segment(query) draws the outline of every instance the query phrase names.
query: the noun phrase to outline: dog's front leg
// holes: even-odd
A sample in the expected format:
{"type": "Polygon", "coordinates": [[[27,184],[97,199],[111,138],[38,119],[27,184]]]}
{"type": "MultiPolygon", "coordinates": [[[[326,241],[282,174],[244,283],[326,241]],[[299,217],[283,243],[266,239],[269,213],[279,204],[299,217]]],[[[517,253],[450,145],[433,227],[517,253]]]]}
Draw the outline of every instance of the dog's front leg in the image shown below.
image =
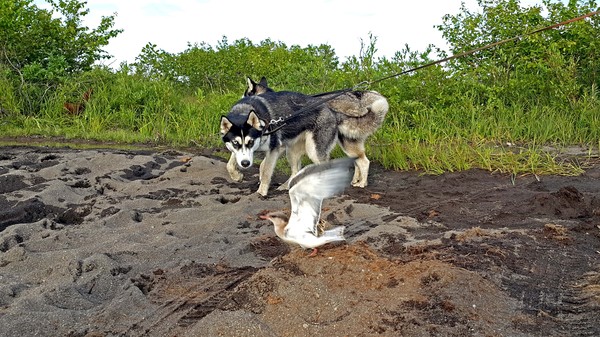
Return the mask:
{"type": "Polygon", "coordinates": [[[278,190],[287,190],[288,188],[290,179],[298,173],[301,168],[301,160],[303,155],[306,151],[305,150],[304,138],[302,137],[293,144],[287,147],[286,152],[287,160],[290,165],[291,169],[291,173],[290,177],[286,181],[286,182],[279,187],[278,190]]]}
{"type": "Polygon", "coordinates": [[[237,165],[236,157],[234,153],[231,153],[231,155],[226,167],[228,172],[230,175],[231,179],[237,182],[241,182],[243,179],[243,175],[239,169],[237,165]]]}
{"type": "Polygon", "coordinates": [[[264,159],[260,166],[259,178],[260,180],[260,185],[257,193],[263,196],[267,195],[271,179],[278,159],[284,149],[285,148],[281,147],[270,151],[267,151],[264,159]]]}

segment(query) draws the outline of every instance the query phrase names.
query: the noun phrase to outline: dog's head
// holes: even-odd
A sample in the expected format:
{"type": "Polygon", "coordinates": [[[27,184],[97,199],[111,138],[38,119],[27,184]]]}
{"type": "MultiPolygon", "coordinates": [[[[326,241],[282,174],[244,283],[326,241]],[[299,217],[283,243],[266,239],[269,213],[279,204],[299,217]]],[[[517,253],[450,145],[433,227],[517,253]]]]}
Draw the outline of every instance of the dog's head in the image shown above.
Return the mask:
{"type": "Polygon", "coordinates": [[[251,111],[245,120],[232,120],[225,116],[221,117],[220,131],[223,141],[227,149],[231,151],[235,155],[238,166],[242,168],[248,168],[252,165],[254,152],[258,150],[261,144],[261,139],[266,122],[258,117],[254,111],[251,111]]]}
{"type": "Polygon", "coordinates": [[[248,76],[247,81],[248,87],[244,93],[243,97],[259,95],[266,92],[274,92],[274,90],[268,87],[267,79],[263,76],[260,81],[260,82],[257,83],[250,78],[248,76]]]}

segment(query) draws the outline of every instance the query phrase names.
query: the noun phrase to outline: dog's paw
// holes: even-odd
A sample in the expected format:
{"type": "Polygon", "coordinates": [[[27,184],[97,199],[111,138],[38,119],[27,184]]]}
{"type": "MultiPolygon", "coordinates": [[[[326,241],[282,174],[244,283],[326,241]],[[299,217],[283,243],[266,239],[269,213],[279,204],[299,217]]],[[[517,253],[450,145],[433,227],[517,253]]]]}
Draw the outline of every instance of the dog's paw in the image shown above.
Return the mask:
{"type": "Polygon", "coordinates": [[[365,188],[367,186],[367,182],[365,181],[352,181],[351,185],[354,187],[365,188]]]}
{"type": "Polygon", "coordinates": [[[265,187],[265,186],[261,184],[257,192],[260,196],[265,197],[267,196],[268,192],[268,186],[265,187]]]}
{"type": "Polygon", "coordinates": [[[233,181],[237,182],[241,182],[243,179],[244,175],[242,173],[238,172],[230,172],[230,176],[233,181]]]}

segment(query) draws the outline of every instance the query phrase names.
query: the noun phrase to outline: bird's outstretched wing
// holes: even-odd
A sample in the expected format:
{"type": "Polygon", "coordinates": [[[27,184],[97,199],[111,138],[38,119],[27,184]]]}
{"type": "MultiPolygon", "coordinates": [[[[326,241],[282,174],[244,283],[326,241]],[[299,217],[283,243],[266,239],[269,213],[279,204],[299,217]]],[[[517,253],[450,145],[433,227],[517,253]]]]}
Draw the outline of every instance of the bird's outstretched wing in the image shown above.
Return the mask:
{"type": "Polygon", "coordinates": [[[297,232],[311,232],[317,236],[317,224],[320,217],[321,207],[323,199],[331,197],[341,192],[350,184],[351,178],[351,168],[354,166],[355,158],[344,158],[332,160],[321,164],[314,164],[307,166],[298,172],[295,176],[290,179],[289,186],[289,191],[292,211],[289,223],[291,231],[297,232]],[[298,228],[295,226],[301,226],[305,228],[298,228]]]}

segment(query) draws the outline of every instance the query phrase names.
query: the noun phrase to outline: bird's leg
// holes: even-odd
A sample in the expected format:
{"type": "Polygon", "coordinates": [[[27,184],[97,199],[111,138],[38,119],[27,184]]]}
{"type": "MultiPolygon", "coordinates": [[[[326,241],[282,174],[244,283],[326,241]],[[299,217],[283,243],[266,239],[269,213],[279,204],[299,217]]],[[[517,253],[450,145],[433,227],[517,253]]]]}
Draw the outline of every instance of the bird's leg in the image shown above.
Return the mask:
{"type": "Polygon", "coordinates": [[[320,219],[317,225],[317,231],[316,236],[321,236],[325,230],[325,220],[321,219],[320,219]]]}
{"type": "Polygon", "coordinates": [[[318,252],[317,248],[313,248],[313,252],[312,250],[311,254],[308,255],[308,257],[314,257],[316,256],[318,252]]]}

